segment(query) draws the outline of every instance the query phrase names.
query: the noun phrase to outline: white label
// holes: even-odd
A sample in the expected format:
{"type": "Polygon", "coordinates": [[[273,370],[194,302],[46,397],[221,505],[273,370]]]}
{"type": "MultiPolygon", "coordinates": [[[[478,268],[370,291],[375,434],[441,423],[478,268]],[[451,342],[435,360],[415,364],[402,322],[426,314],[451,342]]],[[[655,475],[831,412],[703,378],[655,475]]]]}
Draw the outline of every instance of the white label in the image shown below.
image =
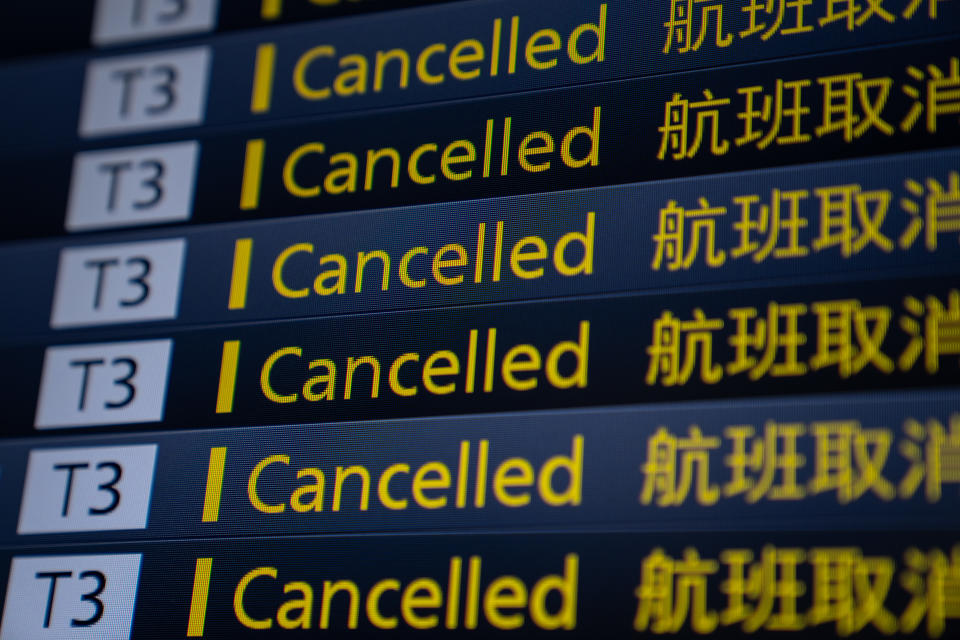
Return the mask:
{"type": "Polygon", "coordinates": [[[142,554],[90,555],[16,557],[12,559],[0,634],[0,640],[126,640],[130,637],[142,554]]]}
{"type": "Polygon", "coordinates": [[[134,446],[34,450],[30,453],[17,533],[23,534],[142,529],[146,528],[153,480],[157,445],[138,445],[134,446]]]}
{"type": "Polygon", "coordinates": [[[45,353],[35,425],[37,429],[132,423],[156,422],[162,420],[163,416],[172,340],[161,340],[54,347],[48,348],[45,353]]]}
{"type": "Polygon", "coordinates": [[[50,327],[58,328],[176,318],[177,313],[183,261],[186,245],[183,239],[88,247],[61,250],[50,327]]]}
{"type": "Polygon", "coordinates": [[[146,55],[127,56],[97,60],[88,64],[85,78],[84,95],[79,131],[81,136],[90,137],[135,131],[191,125],[202,122],[205,103],[210,50],[207,46],[146,55]]]}
{"type": "Polygon", "coordinates": [[[97,46],[209,31],[214,27],[216,8],[216,0],[98,0],[95,13],[92,40],[97,46]]]}
{"type": "Polygon", "coordinates": [[[65,227],[69,231],[132,226],[186,220],[191,217],[199,144],[195,141],[81,153],[77,154],[74,161],[65,227]]]}

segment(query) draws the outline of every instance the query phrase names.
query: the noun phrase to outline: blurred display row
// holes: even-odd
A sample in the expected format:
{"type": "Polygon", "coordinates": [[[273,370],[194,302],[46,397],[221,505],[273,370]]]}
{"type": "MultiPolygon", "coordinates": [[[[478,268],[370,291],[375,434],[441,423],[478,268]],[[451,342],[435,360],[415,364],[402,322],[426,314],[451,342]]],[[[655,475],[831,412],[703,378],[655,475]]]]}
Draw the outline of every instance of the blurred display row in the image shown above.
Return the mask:
{"type": "MultiPolygon", "coordinates": [[[[151,136],[134,138],[135,146],[81,151],[42,149],[43,135],[61,139],[68,134],[46,121],[40,135],[16,118],[17,133],[35,141],[32,149],[0,154],[0,170],[6,179],[6,206],[30,214],[14,217],[6,232],[9,239],[76,231],[168,223],[236,221],[550,191],[834,160],[957,145],[960,140],[960,51],[957,39],[874,48],[869,53],[845,53],[581,86],[344,117],[299,120],[229,129],[207,128],[190,139],[151,136]],[[543,103],[564,105],[564,109],[544,110],[543,103]]],[[[96,93],[100,97],[134,96],[134,92],[96,93]]],[[[151,111],[148,101],[135,107],[145,114],[151,111]]]]}
{"type": "Polygon", "coordinates": [[[764,638],[807,637],[812,633],[843,637],[856,634],[925,638],[953,637],[959,624],[955,598],[960,572],[960,551],[955,532],[908,532],[879,536],[855,529],[842,531],[647,535],[630,533],[432,536],[250,539],[233,541],[225,552],[223,540],[55,547],[0,555],[0,566],[10,566],[5,610],[0,635],[4,640],[25,637],[123,639],[174,638],[299,637],[307,630],[371,637],[390,635],[489,633],[524,636],[552,631],[570,637],[625,636],[632,633],[745,635],[764,638]]]}
{"type": "Polygon", "coordinates": [[[0,297],[8,302],[0,308],[0,344],[118,336],[120,325],[190,326],[628,291],[665,292],[675,287],[860,273],[934,273],[957,264],[960,256],[960,151],[946,150],[694,178],[531,195],[280,220],[94,235],[0,247],[0,297]]]}
{"type": "Polygon", "coordinates": [[[108,434],[8,440],[0,445],[0,483],[5,494],[23,499],[5,501],[0,510],[0,546],[99,542],[113,540],[414,531],[625,528],[644,531],[742,529],[773,530],[837,529],[855,521],[860,528],[873,530],[939,528],[956,531],[960,498],[960,396],[953,390],[815,396],[610,408],[166,433],[108,434]]]}
{"type": "MultiPolygon", "coordinates": [[[[879,16],[851,3],[850,20],[839,20],[835,3],[792,3],[796,23],[786,27],[783,11],[754,2],[662,2],[649,4],[633,0],[579,2],[478,0],[222,36],[123,52],[78,54],[5,64],[0,71],[0,83],[18,99],[5,105],[0,142],[5,147],[65,146],[69,141],[97,139],[154,130],[220,126],[485,96],[852,49],[956,34],[960,10],[953,2],[936,3],[935,12],[906,11],[879,16]]],[[[869,82],[861,98],[877,110],[890,92],[873,74],[879,69],[887,76],[904,62],[921,68],[944,61],[903,59],[888,67],[859,53],[868,68],[837,70],[835,82],[869,82]]],[[[159,4],[181,6],[186,20],[205,12],[185,0],[114,0],[104,5],[150,6],[144,20],[162,15],[159,4]]],[[[105,7],[106,26],[121,30],[130,16],[118,9],[105,7]]],[[[952,55],[957,47],[941,43],[930,50],[952,55]]],[[[822,82],[809,77],[809,93],[814,94],[822,82]]],[[[723,87],[701,87],[718,94],[723,87]]],[[[689,99],[701,101],[699,88],[689,99]]]]}
{"type": "Polygon", "coordinates": [[[0,351],[5,366],[0,374],[0,401],[4,407],[8,436],[79,427],[150,425],[166,429],[269,425],[725,398],[954,385],[960,372],[960,299],[955,266],[940,265],[934,275],[895,278],[879,272],[793,283],[769,282],[763,286],[590,297],[203,327],[171,327],[146,334],[111,330],[110,341],[16,344],[0,351]]]}

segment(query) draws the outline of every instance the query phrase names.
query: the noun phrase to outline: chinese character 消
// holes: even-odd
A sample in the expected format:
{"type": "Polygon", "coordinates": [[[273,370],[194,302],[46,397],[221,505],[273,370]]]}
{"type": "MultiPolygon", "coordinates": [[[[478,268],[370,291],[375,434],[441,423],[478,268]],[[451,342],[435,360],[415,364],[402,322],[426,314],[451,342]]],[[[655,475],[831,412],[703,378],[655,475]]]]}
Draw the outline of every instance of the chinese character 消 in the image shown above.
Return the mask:
{"type": "Polygon", "coordinates": [[[944,634],[947,619],[960,619],[960,546],[956,546],[952,549],[949,557],[938,548],[925,553],[913,547],[905,553],[905,562],[907,569],[901,574],[901,584],[913,597],[900,617],[901,632],[912,633],[926,619],[926,629],[929,637],[937,638],[944,634]]]}
{"type": "Polygon", "coordinates": [[[928,133],[937,133],[938,121],[941,116],[960,114],[960,58],[951,56],[947,73],[943,72],[940,68],[932,64],[928,65],[926,73],[914,65],[907,66],[907,74],[916,81],[924,83],[922,89],[912,85],[904,85],[901,90],[915,102],[900,124],[901,130],[905,132],[911,131],[921,115],[925,115],[925,125],[928,133]]]}
{"type": "Polygon", "coordinates": [[[918,181],[909,179],[905,182],[906,189],[912,196],[923,199],[922,204],[909,198],[900,199],[901,208],[911,216],[910,222],[899,239],[900,246],[904,249],[910,248],[923,230],[924,246],[929,251],[935,251],[938,246],[938,238],[940,234],[960,232],[960,173],[952,170],[948,176],[946,187],[935,179],[929,178],[925,181],[926,187],[918,181]]]}
{"type": "Polygon", "coordinates": [[[903,11],[901,15],[906,19],[910,19],[915,15],[922,5],[927,4],[927,15],[932,21],[938,18],[938,4],[944,0],[910,0],[908,6],[903,11]]]}
{"type": "Polygon", "coordinates": [[[899,491],[901,497],[911,498],[922,485],[927,502],[935,503],[941,499],[943,484],[960,484],[960,415],[951,415],[948,429],[939,420],[929,419],[925,425],[914,419],[907,420],[904,425],[904,431],[910,439],[901,442],[899,448],[902,455],[910,462],[910,466],[900,482],[899,491]]]}
{"type": "Polygon", "coordinates": [[[910,316],[901,316],[900,325],[910,338],[909,342],[899,359],[899,364],[902,370],[911,370],[922,354],[926,371],[932,375],[940,370],[940,360],[942,356],[960,355],[960,290],[950,290],[946,305],[934,296],[928,296],[924,303],[911,295],[904,300],[904,305],[910,316]],[[922,324],[918,318],[923,320],[922,324]]]}

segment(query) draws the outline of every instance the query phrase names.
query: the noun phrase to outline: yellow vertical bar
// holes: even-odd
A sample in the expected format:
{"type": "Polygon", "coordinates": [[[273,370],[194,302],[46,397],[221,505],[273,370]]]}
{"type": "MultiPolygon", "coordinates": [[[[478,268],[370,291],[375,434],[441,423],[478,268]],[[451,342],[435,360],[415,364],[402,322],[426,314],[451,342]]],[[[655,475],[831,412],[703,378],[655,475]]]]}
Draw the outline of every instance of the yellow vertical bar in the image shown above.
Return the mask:
{"type": "Polygon", "coordinates": [[[495,354],[497,334],[497,329],[494,327],[488,329],[485,362],[483,390],[487,393],[492,392],[493,388],[494,376],[495,354]]]}
{"type": "Polygon", "coordinates": [[[457,509],[466,507],[468,466],[470,453],[470,440],[465,440],[460,442],[460,455],[458,463],[457,482],[455,504],[457,509]]]}
{"type": "Polygon", "coordinates": [[[208,470],[202,516],[202,522],[206,523],[217,522],[219,517],[219,512],[222,490],[223,477],[225,468],[225,459],[228,447],[213,447],[210,451],[208,470]]]}
{"type": "Polygon", "coordinates": [[[464,392],[470,394],[474,393],[475,384],[477,357],[478,335],[478,329],[471,329],[469,333],[468,343],[467,364],[467,372],[464,387],[464,392]]]}
{"type": "Polygon", "coordinates": [[[279,18],[282,10],[282,0],[262,0],[261,7],[261,18],[267,20],[273,20],[279,18]]]}
{"type": "Polygon", "coordinates": [[[216,404],[216,413],[231,413],[233,409],[234,394],[240,346],[240,340],[224,341],[223,349],[219,383],[216,404]]]}
{"type": "Polygon", "coordinates": [[[240,238],[236,240],[228,303],[228,310],[245,309],[246,302],[253,243],[253,238],[240,238]]]}
{"type": "Polygon", "coordinates": [[[260,191],[265,143],[264,139],[252,139],[247,141],[245,155],[243,177],[242,176],[240,207],[244,210],[250,210],[258,208],[260,191]]]}
{"type": "Polygon", "coordinates": [[[492,148],[492,140],[494,123],[493,119],[487,119],[486,123],[482,175],[485,178],[490,176],[490,167],[492,148]]]}
{"type": "Polygon", "coordinates": [[[445,625],[447,629],[456,629],[459,616],[460,588],[462,577],[462,559],[458,556],[454,556],[450,561],[448,581],[447,607],[445,625]]]}
{"type": "Polygon", "coordinates": [[[257,47],[255,63],[253,88],[251,98],[251,112],[256,114],[268,112],[270,110],[276,57],[276,46],[272,43],[264,43],[257,47]]]}
{"type": "Polygon", "coordinates": [[[477,465],[474,503],[477,508],[481,508],[485,507],[486,484],[488,460],[489,456],[489,441],[485,439],[481,439],[479,443],[477,461],[477,465]]]}
{"type": "Polygon", "coordinates": [[[517,53],[519,22],[519,16],[514,16],[511,18],[508,67],[508,73],[513,75],[516,71],[517,53]]]}
{"type": "Polygon", "coordinates": [[[465,604],[464,627],[467,629],[476,629],[478,624],[479,605],[480,593],[480,573],[482,565],[480,556],[470,556],[468,563],[466,600],[465,604]]]}
{"type": "Polygon", "coordinates": [[[486,227],[484,221],[478,224],[477,243],[474,282],[479,285],[482,281],[485,245],[485,235],[486,227]]]}
{"type": "Polygon", "coordinates": [[[205,620],[212,563],[212,558],[198,558],[196,562],[195,575],[187,631],[187,637],[202,637],[204,633],[205,620]]]}
{"type": "Polygon", "coordinates": [[[490,77],[495,77],[498,75],[500,48],[500,43],[502,28],[502,18],[495,18],[493,25],[493,29],[491,47],[490,77]]]}
{"type": "Polygon", "coordinates": [[[508,168],[510,148],[512,117],[506,117],[504,120],[503,134],[501,154],[501,166],[500,175],[505,177],[508,173],[508,168]]]}

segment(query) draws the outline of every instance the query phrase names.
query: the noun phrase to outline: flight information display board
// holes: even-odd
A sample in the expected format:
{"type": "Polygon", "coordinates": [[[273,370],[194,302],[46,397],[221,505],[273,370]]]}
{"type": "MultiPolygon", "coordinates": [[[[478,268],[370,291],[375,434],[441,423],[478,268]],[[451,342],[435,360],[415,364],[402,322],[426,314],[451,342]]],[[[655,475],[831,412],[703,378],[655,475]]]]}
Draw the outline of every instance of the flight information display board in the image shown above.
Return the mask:
{"type": "Polygon", "coordinates": [[[163,638],[486,637],[951,638],[960,631],[960,0],[79,0],[67,3],[9,1],[0,11],[0,177],[6,221],[0,237],[0,610],[0,640],[147,640],[163,638]]]}

